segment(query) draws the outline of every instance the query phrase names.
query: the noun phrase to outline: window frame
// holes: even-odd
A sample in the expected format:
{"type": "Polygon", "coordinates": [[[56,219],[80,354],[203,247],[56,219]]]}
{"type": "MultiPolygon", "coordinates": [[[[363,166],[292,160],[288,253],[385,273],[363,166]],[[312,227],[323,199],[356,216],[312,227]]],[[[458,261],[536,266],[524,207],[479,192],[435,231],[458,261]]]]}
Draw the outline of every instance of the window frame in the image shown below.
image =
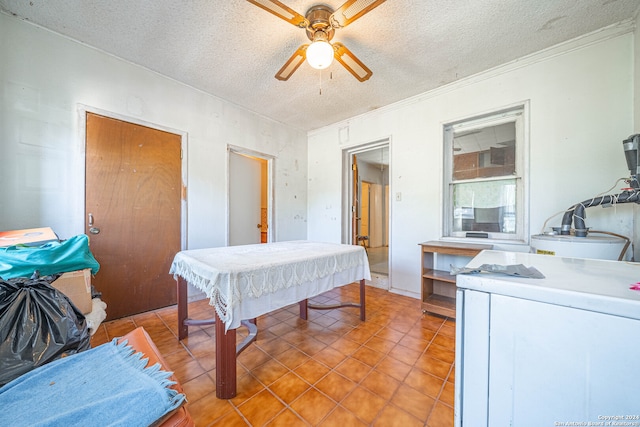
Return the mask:
{"type": "Polygon", "coordinates": [[[521,103],[495,111],[450,122],[443,124],[444,165],[443,172],[443,234],[443,238],[460,240],[501,241],[513,243],[526,243],[528,238],[528,174],[529,153],[528,134],[528,102],[521,103]],[[454,231],[453,205],[454,201],[454,188],[455,184],[476,183],[515,178],[516,186],[516,233],[487,232],[487,238],[481,237],[468,237],[469,231],[454,231]],[[467,132],[491,127],[510,122],[515,123],[515,174],[487,177],[453,180],[453,171],[454,153],[453,148],[454,133],[463,131],[467,132]]]}

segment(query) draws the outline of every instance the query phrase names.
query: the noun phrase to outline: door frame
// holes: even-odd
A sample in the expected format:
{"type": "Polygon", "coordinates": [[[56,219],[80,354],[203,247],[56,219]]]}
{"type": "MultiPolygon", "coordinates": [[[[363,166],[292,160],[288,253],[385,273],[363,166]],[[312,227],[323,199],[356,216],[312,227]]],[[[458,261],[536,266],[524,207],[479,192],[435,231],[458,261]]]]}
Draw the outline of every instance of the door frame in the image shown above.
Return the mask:
{"type": "Polygon", "coordinates": [[[80,139],[82,148],[81,152],[82,160],[82,170],[81,174],[83,185],[82,205],[83,209],[81,226],[83,230],[86,222],[86,208],[84,192],[86,185],[86,176],[85,172],[86,158],[86,114],[91,113],[118,120],[178,135],[181,137],[181,210],[180,218],[181,226],[181,250],[185,250],[188,246],[187,219],[187,212],[188,206],[187,201],[187,179],[188,175],[187,166],[188,153],[187,149],[188,145],[188,133],[183,131],[129,116],[78,103],[78,122],[80,139]]]}
{"type": "MultiPolygon", "coordinates": [[[[392,190],[392,138],[388,137],[370,142],[342,148],[342,243],[350,244],[352,239],[354,225],[352,219],[353,181],[353,156],[365,152],[386,147],[389,149],[389,163],[388,168],[389,184],[389,194],[393,194],[392,190]]],[[[389,267],[388,274],[389,282],[389,288],[392,281],[392,221],[390,220],[392,216],[393,203],[389,203],[388,234],[388,263],[389,267]]]]}
{"type": "MultiPolygon", "coordinates": [[[[353,197],[352,185],[353,177],[352,179],[353,156],[363,152],[369,151],[386,147],[389,147],[389,193],[393,194],[391,190],[392,182],[391,137],[363,144],[342,148],[342,157],[343,163],[342,172],[343,176],[342,201],[343,206],[342,213],[342,243],[348,244],[351,243],[351,237],[353,232],[353,228],[351,214],[351,208],[353,197]]],[[[389,247],[391,238],[391,224],[389,224],[389,247]]],[[[394,205],[390,203],[389,210],[389,217],[391,217],[391,211],[394,205]]]]}
{"type": "Polygon", "coordinates": [[[274,196],[273,177],[275,157],[264,153],[231,144],[227,144],[227,171],[226,175],[227,183],[226,201],[227,205],[226,214],[226,219],[227,229],[225,243],[228,247],[230,239],[230,218],[231,214],[230,209],[230,157],[231,153],[249,156],[261,159],[267,161],[267,181],[266,185],[267,189],[267,243],[274,241],[275,232],[273,224],[274,212],[274,205],[273,198],[274,196]]]}

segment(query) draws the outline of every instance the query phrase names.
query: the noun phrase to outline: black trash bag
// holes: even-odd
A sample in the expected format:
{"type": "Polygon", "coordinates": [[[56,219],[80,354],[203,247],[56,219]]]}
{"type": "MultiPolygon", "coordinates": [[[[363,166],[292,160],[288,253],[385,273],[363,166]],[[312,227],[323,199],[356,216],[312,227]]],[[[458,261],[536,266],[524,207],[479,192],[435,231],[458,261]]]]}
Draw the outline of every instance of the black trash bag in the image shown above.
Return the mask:
{"type": "Polygon", "coordinates": [[[59,358],[90,349],[90,334],[84,316],[65,295],[53,287],[44,279],[13,278],[6,281],[0,279],[0,386],[1,386],[29,371],[59,358]]]}

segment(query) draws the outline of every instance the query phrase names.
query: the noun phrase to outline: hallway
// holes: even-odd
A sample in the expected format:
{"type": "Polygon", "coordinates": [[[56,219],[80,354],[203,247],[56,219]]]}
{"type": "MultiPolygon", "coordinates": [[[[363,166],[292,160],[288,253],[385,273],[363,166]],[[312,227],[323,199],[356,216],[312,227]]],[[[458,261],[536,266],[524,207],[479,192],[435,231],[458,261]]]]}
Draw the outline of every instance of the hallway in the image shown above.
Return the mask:
{"type": "Polygon", "coordinates": [[[389,269],[389,261],[388,254],[389,250],[388,246],[381,246],[383,247],[369,248],[368,247],[367,252],[370,268],[371,273],[375,273],[388,275],[389,269]]]}

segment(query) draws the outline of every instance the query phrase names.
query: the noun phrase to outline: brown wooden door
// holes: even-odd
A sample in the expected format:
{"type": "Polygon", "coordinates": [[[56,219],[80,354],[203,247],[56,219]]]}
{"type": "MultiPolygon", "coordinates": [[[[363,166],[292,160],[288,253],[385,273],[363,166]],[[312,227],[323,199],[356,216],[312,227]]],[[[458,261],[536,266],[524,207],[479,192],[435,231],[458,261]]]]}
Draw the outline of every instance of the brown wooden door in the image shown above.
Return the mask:
{"type": "Polygon", "coordinates": [[[181,247],[181,136],[110,118],[87,113],[86,124],[86,234],[90,236],[90,249],[102,267],[93,280],[96,290],[102,293],[102,299],[107,305],[107,319],[113,319],[170,305],[176,304],[176,285],[169,271],[172,260],[181,247]]]}

